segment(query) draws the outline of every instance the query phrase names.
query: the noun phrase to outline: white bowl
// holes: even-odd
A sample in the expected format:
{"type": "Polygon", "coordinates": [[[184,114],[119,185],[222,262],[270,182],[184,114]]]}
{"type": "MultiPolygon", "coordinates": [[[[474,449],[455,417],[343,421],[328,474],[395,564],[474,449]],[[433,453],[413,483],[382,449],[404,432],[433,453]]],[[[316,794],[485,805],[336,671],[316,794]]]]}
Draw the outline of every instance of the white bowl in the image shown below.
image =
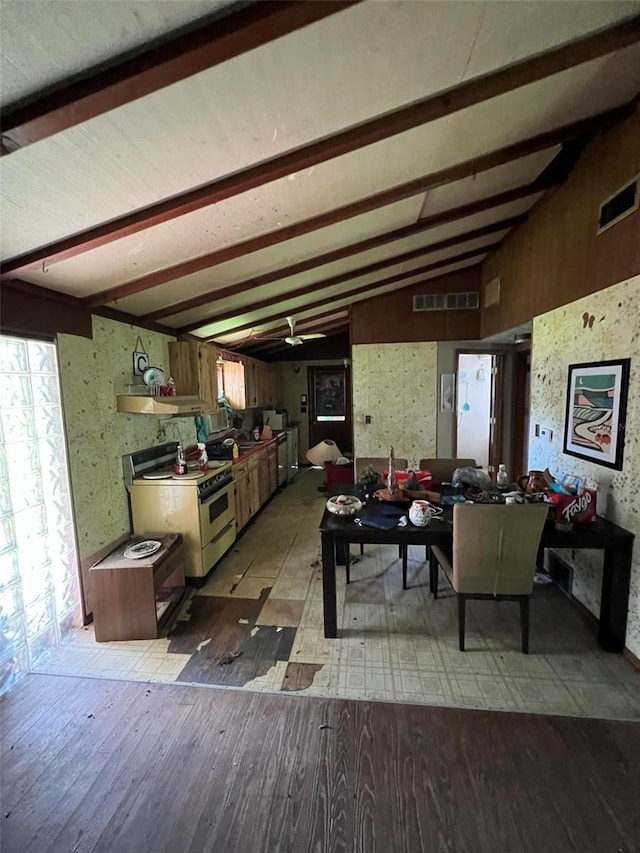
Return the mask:
{"type": "Polygon", "coordinates": [[[354,515],[362,509],[362,502],[356,496],[350,495],[338,495],[340,496],[330,498],[327,502],[326,506],[331,513],[342,516],[349,516],[354,515]]]}

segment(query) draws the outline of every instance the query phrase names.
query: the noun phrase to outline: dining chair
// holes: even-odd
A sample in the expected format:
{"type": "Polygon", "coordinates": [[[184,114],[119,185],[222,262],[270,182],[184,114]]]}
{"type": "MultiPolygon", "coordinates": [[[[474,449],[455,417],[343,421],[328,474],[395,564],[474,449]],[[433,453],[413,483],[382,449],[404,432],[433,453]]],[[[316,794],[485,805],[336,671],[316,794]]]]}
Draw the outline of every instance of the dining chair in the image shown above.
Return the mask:
{"type": "Polygon", "coordinates": [[[467,599],[518,601],[520,605],[522,653],[529,651],[529,604],[536,564],[536,558],[543,528],[548,514],[548,508],[546,504],[504,505],[456,504],[453,508],[453,541],[451,554],[439,546],[431,546],[430,573],[430,585],[434,598],[438,597],[438,567],[441,567],[457,596],[458,612],[459,649],[465,651],[465,607],[467,599]]]}
{"type": "Polygon", "coordinates": [[[454,471],[458,468],[467,467],[476,467],[477,464],[475,459],[465,458],[426,458],[419,461],[419,469],[431,471],[432,478],[432,485],[436,486],[445,483],[451,483],[454,471]]]}

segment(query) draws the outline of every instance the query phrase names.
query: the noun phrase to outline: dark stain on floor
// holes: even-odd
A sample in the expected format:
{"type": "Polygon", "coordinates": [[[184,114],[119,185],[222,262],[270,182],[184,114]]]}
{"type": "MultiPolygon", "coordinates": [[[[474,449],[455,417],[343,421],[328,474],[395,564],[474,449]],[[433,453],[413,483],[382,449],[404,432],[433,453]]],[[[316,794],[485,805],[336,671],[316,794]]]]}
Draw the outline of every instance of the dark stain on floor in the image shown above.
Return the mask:
{"type": "Polygon", "coordinates": [[[323,664],[297,663],[289,663],[286,672],[281,689],[281,691],[295,691],[305,689],[312,685],[316,673],[323,668],[323,664]]]}
{"type": "Polygon", "coordinates": [[[190,658],[178,677],[177,681],[235,686],[243,686],[252,679],[266,674],[276,662],[289,659],[297,628],[278,628],[274,626],[256,626],[256,621],[272,588],[266,586],[259,599],[207,596],[195,596],[191,601],[189,621],[179,622],[170,636],[169,653],[191,654],[190,658]]]}

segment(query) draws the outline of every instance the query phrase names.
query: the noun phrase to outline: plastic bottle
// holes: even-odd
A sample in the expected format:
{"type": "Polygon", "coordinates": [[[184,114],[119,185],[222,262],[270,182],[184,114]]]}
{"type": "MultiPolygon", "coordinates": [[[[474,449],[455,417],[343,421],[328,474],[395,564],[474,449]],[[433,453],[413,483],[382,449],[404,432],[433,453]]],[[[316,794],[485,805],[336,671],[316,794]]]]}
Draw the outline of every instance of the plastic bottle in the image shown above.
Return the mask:
{"type": "Polygon", "coordinates": [[[508,485],[508,475],[505,464],[501,463],[499,466],[498,471],[496,477],[496,482],[499,487],[503,487],[508,485]]]}
{"type": "Polygon", "coordinates": [[[205,443],[198,443],[197,445],[199,453],[198,464],[198,468],[203,471],[209,470],[209,466],[207,452],[205,443]]]}
{"type": "Polygon", "coordinates": [[[232,450],[232,458],[234,459],[238,459],[239,457],[239,450],[238,446],[236,442],[234,442],[232,450]]]}
{"type": "Polygon", "coordinates": [[[187,467],[186,458],[182,446],[178,445],[177,449],[177,453],[175,465],[175,470],[174,468],[176,474],[182,475],[187,473],[187,467]]]}

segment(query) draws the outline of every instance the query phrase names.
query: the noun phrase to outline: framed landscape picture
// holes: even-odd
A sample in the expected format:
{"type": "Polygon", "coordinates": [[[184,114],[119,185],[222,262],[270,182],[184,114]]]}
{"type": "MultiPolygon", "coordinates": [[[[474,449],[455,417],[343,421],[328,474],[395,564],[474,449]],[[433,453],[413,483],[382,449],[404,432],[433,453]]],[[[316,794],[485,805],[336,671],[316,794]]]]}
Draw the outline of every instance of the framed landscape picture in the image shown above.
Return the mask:
{"type": "Polygon", "coordinates": [[[569,365],[567,399],[563,452],[617,470],[622,470],[627,397],[630,359],[569,365]]]}

